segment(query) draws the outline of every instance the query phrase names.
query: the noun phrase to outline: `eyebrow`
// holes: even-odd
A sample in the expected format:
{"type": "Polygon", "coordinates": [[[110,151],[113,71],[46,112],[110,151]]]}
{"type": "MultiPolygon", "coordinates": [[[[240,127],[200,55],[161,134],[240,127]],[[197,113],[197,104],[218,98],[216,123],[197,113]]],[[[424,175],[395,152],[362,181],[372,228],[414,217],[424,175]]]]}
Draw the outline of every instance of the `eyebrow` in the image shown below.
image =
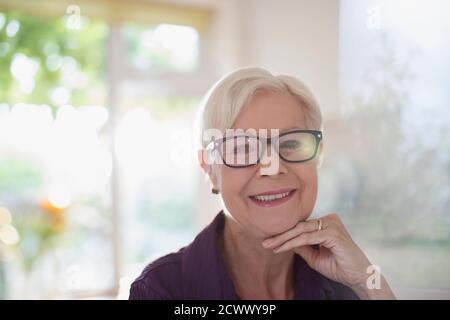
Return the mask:
{"type": "Polygon", "coordinates": [[[302,128],[297,126],[291,126],[293,127],[289,127],[282,129],[280,129],[280,133],[282,133],[292,130],[302,130],[302,128]]]}

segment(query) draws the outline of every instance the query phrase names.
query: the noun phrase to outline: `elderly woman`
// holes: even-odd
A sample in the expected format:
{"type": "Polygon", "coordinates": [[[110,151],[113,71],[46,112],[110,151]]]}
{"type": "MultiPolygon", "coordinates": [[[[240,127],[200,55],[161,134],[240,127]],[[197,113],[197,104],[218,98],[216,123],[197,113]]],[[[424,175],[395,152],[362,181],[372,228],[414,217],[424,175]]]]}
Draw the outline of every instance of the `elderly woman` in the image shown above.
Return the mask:
{"type": "Polygon", "coordinates": [[[383,276],[375,272],[366,256],[353,240],[336,212],[316,219],[309,219],[316,201],[318,185],[318,175],[323,149],[321,111],[314,97],[301,81],[286,75],[275,76],[261,68],[244,68],[225,76],[207,94],[202,107],[200,165],[212,184],[212,192],[221,196],[223,207],[210,224],[198,234],[192,243],[149,264],[131,286],[130,299],[389,299],[395,297],[383,276]]]}

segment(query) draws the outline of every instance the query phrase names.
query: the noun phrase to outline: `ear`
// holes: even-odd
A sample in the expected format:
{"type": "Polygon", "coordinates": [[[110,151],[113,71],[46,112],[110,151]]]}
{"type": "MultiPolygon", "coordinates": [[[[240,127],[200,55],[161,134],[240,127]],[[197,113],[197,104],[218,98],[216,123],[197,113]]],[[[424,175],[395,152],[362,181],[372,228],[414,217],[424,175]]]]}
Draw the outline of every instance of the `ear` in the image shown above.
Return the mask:
{"type": "Polygon", "coordinates": [[[198,161],[200,166],[204,172],[209,178],[214,188],[217,189],[217,180],[214,174],[213,173],[213,164],[211,164],[211,161],[208,161],[208,155],[206,150],[204,149],[199,149],[197,155],[198,157],[198,161]]]}

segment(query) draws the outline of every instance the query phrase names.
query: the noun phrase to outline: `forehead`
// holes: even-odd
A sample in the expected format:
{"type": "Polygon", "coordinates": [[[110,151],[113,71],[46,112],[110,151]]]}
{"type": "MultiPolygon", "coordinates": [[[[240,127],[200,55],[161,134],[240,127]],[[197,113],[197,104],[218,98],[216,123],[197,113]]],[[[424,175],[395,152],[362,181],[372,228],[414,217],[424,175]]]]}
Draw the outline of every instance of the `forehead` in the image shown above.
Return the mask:
{"type": "Polygon", "coordinates": [[[287,92],[266,92],[258,92],[243,109],[237,118],[232,128],[237,129],[242,129],[246,130],[251,129],[278,129],[282,131],[289,128],[300,128],[307,129],[307,124],[302,103],[287,92]]]}

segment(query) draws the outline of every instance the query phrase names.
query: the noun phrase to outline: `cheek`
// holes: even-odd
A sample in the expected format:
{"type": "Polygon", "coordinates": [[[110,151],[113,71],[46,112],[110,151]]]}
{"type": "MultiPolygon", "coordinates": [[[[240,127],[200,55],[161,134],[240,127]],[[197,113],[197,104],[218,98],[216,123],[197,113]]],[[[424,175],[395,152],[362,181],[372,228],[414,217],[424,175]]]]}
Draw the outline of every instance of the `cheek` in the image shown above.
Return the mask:
{"type": "Polygon", "coordinates": [[[317,170],[315,166],[309,166],[304,168],[305,169],[298,172],[296,172],[302,186],[302,189],[300,195],[301,206],[304,212],[310,214],[314,207],[315,202],[317,197],[318,185],[318,181],[317,170]]]}
{"type": "Polygon", "coordinates": [[[244,169],[233,169],[226,167],[222,169],[222,174],[220,183],[221,191],[222,196],[224,203],[231,212],[232,208],[236,209],[240,208],[245,205],[244,197],[246,188],[252,176],[251,170],[243,168],[244,169]]]}

